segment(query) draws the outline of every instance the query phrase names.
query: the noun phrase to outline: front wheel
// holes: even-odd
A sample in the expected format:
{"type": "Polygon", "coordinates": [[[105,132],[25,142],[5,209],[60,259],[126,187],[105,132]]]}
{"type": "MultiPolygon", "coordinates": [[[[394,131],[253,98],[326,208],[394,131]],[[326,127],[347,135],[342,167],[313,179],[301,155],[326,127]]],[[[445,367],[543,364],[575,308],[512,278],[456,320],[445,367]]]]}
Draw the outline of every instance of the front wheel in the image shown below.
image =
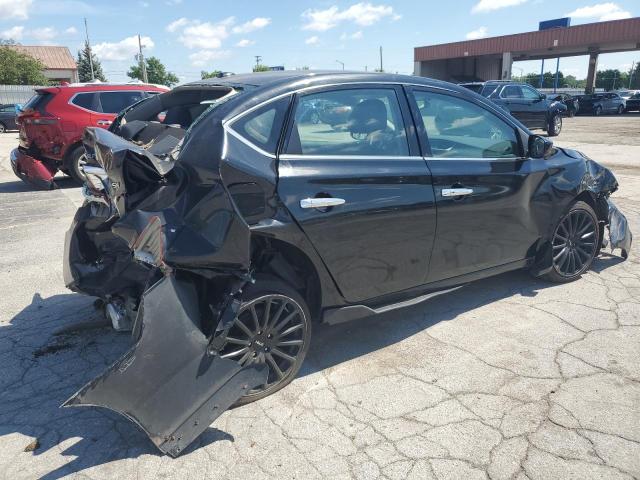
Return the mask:
{"type": "Polygon", "coordinates": [[[258,277],[256,283],[248,286],[243,294],[241,306],[227,337],[227,342],[220,352],[221,357],[236,361],[243,366],[258,363],[266,364],[269,368],[268,381],[237,401],[235,405],[243,405],[263,398],[281,389],[293,380],[301,367],[309,348],[311,333],[311,317],[305,301],[299,293],[283,282],[273,277],[258,277]]]}
{"type": "Polygon", "coordinates": [[[547,132],[550,137],[559,135],[561,131],[562,127],[562,116],[559,114],[554,114],[550,120],[548,125],[547,132]]]}
{"type": "Polygon", "coordinates": [[[552,270],[543,276],[546,280],[556,283],[566,283],[577,279],[589,269],[596,255],[599,242],[599,227],[596,215],[590,205],[578,200],[560,220],[555,229],[552,240],[552,270]]]}
{"type": "Polygon", "coordinates": [[[599,106],[595,108],[594,112],[595,116],[600,116],[602,113],[602,107],[599,106]]]}
{"type": "Polygon", "coordinates": [[[619,105],[617,109],[617,114],[619,115],[623,114],[625,109],[623,105],[619,105]]]}
{"type": "Polygon", "coordinates": [[[0,133],[5,133],[6,131],[6,126],[2,123],[0,121],[0,133]]]}

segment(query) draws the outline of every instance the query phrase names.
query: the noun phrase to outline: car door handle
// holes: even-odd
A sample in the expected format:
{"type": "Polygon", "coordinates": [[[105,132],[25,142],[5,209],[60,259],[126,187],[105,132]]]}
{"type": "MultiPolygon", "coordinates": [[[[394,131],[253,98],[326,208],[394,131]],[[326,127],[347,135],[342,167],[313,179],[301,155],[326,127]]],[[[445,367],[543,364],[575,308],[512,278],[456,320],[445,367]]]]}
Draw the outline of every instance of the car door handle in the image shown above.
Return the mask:
{"type": "Polygon", "coordinates": [[[305,209],[312,208],[325,208],[337,206],[344,204],[345,200],[340,198],[328,197],[318,197],[314,198],[307,198],[300,200],[300,207],[305,209]]]}
{"type": "Polygon", "coordinates": [[[473,189],[469,188],[445,188],[447,189],[442,189],[442,193],[441,193],[443,197],[456,197],[461,196],[470,195],[473,193],[473,189]]]}
{"type": "Polygon", "coordinates": [[[112,121],[108,120],[98,120],[97,123],[98,126],[110,126],[112,123],[112,121]]]}

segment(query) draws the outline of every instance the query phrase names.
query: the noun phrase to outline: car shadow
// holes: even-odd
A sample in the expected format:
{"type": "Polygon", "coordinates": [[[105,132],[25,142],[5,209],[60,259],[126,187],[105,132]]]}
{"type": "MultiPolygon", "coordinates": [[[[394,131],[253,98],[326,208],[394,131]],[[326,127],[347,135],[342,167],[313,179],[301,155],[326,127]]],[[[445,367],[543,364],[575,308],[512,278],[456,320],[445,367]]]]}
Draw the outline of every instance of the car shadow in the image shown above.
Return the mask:
{"type": "MultiPolygon", "coordinates": [[[[14,181],[4,182],[0,183],[0,193],[20,193],[34,191],[46,191],[24,182],[20,180],[16,180],[14,181]]],[[[77,188],[81,187],[70,177],[64,176],[58,176],[54,178],[55,185],[54,189],[64,189],[77,188]]]]}
{"type": "MultiPolygon", "coordinates": [[[[12,439],[10,446],[4,446],[5,454],[9,448],[17,448],[16,455],[24,455],[23,451],[30,451],[34,457],[43,457],[42,465],[60,465],[60,459],[48,457],[60,455],[72,458],[69,462],[50,471],[40,472],[40,478],[52,480],[75,474],[95,466],[125,459],[134,459],[144,455],[162,455],[134,423],[111,411],[97,408],[58,408],[62,403],[86,383],[98,375],[131,347],[130,335],[116,332],[105,326],[102,312],[95,309],[92,298],[77,294],[63,294],[45,298],[36,293],[31,303],[0,329],[0,358],[3,364],[0,379],[0,437],[12,439]],[[15,445],[25,435],[24,445],[15,445]],[[32,437],[38,441],[29,443],[32,437]]],[[[534,297],[542,290],[555,285],[530,277],[525,271],[504,274],[471,284],[413,306],[334,326],[320,324],[315,326],[310,352],[298,376],[309,375],[387,347],[410,337],[438,323],[452,320],[462,313],[513,295],[534,297]]],[[[182,455],[186,455],[210,444],[221,441],[235,441],[231,435],[210,426],[182,455]]],[[[605,255],[594,262],[593,270],[599,272],[622,261],[617,257],[605,255]]]]}

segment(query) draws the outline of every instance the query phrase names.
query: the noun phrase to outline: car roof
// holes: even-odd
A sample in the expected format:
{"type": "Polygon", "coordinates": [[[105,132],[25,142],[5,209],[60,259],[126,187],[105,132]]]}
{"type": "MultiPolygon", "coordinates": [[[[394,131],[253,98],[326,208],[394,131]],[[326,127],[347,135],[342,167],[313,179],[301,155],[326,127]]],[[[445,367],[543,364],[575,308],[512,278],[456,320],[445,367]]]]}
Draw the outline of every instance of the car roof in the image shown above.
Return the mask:
{"type": "Polygon", "coordinates": [[[40,91],[53,93],[72,92],[82,92],[120,90],[124,91],[131,90],[147,90],[149,89],[161,91],[169,91],[168,87],[160,85],[137,83],[73,83],[40,88],[36,89],[36,91],[40,91]]]}

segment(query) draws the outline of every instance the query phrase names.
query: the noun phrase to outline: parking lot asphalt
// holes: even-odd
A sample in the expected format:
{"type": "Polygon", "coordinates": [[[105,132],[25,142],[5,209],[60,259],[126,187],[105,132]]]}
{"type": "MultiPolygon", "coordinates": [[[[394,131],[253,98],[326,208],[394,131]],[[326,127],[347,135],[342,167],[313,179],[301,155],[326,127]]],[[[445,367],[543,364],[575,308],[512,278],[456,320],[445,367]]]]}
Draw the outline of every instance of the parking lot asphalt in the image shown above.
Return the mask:
{"type": "MultiPolygon", "coordinates": [[[[59,409],[60,404],[129,348],[129,336],[101,327],[55,336],[57,329],[82,321],[101,321],[89,298],[65,290],[62,277],[63,236],[81,199],[79,189],[64,179],[56,191],[34,191],[14,177],[8,164],[8,153],[17,143],[15,132],[0,135],[0,478],[18,479],[74,477],[92,479],[254,479],[377,478],[400,479],[640,479],[640,245],[636,242],[627,261],[605,254],[595,261],[592,271],[573,284],[554,285],[530,278],[525,272],[510,273],[470,285],[417,306],[333,327],[316,325],[308,359],[295,382],[267,399],[226,412],[178,459],[161,456],[137,426],[114,413],[97,408],[59,409]]],[[[613,169],[621,185],[613,197],[638,236],[640,229],[640,115],[566,119],[563,133],[554,141],[557,145],[575,147],[613,169]]]]}

